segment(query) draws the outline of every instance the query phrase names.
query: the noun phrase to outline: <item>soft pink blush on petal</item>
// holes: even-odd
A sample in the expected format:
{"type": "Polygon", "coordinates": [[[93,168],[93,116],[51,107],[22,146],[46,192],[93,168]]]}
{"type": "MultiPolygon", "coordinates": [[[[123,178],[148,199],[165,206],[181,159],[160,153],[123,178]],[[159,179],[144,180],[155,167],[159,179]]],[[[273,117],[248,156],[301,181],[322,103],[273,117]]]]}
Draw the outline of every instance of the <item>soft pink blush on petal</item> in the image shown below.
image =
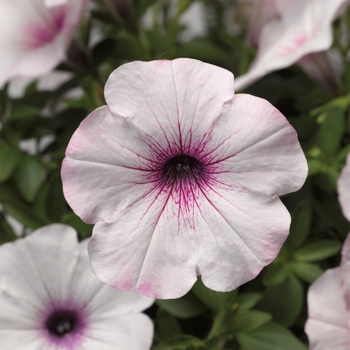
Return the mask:
{"type": "Polygon", "coordinates": [[[67,8],[63,6],[51,10],[49,15],[39,23],[33,23],[26,25],[22,32],[26,33],[26,40],[25,44],[28,50],[32,50],[45,45],[52,42],[58,34],[63,28],[66,15],[67,8]]]}
{"type": "Polygon", "coordinates": [[[343,293],[342,292],[340,278],[340,268],[337,268],[328,270],[322,275],[310,286],[307,297],[308,305],[308,319],[305,326],[305,331],[309,339],[310,345],[309,350],[327,350],[331,349],[338,350],[349,350],[350,343],[349,312],[347,311],[343,293]]]}
{"type": "Polygon", "coordinates": [[[341,284],[344,295],[347,310],[350,314],[350,233],[349,233],[343,245],[342,252],[342,257],[340,269],[341,284]]]}
{"type": "Polygon", "coordinates": [[[343,214],[348,221],[350,221],[350,152],[347,156],[346,163],[344,167],[341,172],[337,182],[338,188],[338,197],[341,207],[343,214]]]}

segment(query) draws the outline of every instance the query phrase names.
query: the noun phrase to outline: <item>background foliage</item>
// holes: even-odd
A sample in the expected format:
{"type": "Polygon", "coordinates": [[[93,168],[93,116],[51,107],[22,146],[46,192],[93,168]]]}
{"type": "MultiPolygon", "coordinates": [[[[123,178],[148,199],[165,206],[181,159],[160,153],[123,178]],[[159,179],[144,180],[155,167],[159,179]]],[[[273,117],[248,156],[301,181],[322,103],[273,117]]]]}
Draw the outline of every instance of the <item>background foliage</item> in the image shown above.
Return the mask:
{"type": "MultiPolygon", "coordinates": [[[[301,350],[307,348],[307,338],[304,332],[304,326],[307,316],[306,294],[310,284],[328,268],[339,266],[341,246],[349,230],[349,224],[342,215],[337,196],[337,179],[350,149],[350,124],[349,110],[350,63],[346,56],[349,48],[344,48],[336,38],[333,43],[342,51],[344,67],[340,91],[329,91],[308,78],[300,68],[293,66],[268,75],[244,91],[267,99],[285,115],[297,131],[309,165],[309,177],[301,190],[281,198],[293,216],[290,235],[275,261],[264,269],[256,279],[229,293],[220,293],[209,290],[199,280],[188,294],[177,300],[159,300],[147,312],[155,322],[154,350],[209,349],[278,350],[301,350]]],[[[172,59],[179,57],[191,57],[226,68],[237,76],[245,72],[254,56],[255,50],[246,44],[246,32],[234,16],[235,2],[209,0],[195,1],[203,5],[206,27],[205,33],[193,38],[185,31],[189,29],[182,19],[194,1],[188,0],[173,2],[158,0],[135,0],[131,2],[119,1],[118,11],[112,13],[101,0],[96,2],[81,24],[78,35],[81,53],[60,66],[56,70],[71,72],[71,78],[53,91],[41,91],[35,81],[27,86],[22,98],[11,97],[9,83],[0,92],[1,105],[0,176],[1,230],[0,243],[10,241],[44,225],[59,222],[73,226],[79,233],[80,239],[90,236],[93,227],[82,222],[71,210],[63,197],[60,176],[60,167],[68,141],[80,122],[94,109],[104,104],[103,87],[110,73],[121,64],[135,60],[172,59]],[[228,29],[235,24],[238,28],[234,34],[228,29]],[[14,225],[10,217],[16,219],[22,226],[14,225]],[[145,13],[150,25],[145,26],[145,13]],[[80,93],[72,94],[73,88],[80,93]]],[[[340,29],[350,31],[350,8],[334,24],[335,39],[340,29]]]]}

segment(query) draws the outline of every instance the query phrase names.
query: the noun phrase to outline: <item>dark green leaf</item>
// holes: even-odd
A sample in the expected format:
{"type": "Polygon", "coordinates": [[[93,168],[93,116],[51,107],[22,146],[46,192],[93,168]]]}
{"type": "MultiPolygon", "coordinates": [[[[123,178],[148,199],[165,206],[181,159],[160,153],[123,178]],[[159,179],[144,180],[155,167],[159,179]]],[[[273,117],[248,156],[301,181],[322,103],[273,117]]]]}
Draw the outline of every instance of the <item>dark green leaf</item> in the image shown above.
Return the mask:
{"type": "Polygon", "coordinates": [[[308,237],[312,220],[312,209],[310,205],[307,201],[303,201],[297,205],[292,214],[292,220],[290,229],[290,233],[286,241],[285,245],[290,248],[295,249],[301,246],[306,239],[308,237]]]}
{"type": "Polygon", "coordinates": [[[210,42],[205,40],[201,40],[197,39],[190,42],[186,43],[179,47],[176,54],[180,57],[187,57],[200,59],[207,62],[226,64],[230,64],[232,62],[227,62],[231,59],[229,56],[224,50],[210,42]]]}
{"type": "Polygon", "coordinates": [[[254,307],[258,302],[261,298],[263,296],[259,293],[255,292],[249,292],[247,293],[243,293],[239,294],[237,298],[237,302],[239,306],[239,310],[248,310],[254,307]]]}
{"type": "Polygon", "coordinates": [[[218,312],[227,301],[233,303],[236,298],[237,294],[237,290],[230,292],[225,293],[223,292],[216,292],[206,287],[203,283],[200,276],[197,281],[192,288],[193,293],[206,305],[214,311],[218,312]]]}
{"type": "Polygon", "coordinates": [[[175,337],[164,342],[155,347],[152,348],[152,350],[209,350],[200,339],[197,338],[189,335],[180,335],[176,337],[175,337]]]}
{"type": "Polygon", "coordinates": [[[248,333],[242,333],[237,336],[238,341],[242,347],[242,350],[305,350],[308,348],[303,344],[288,330],[282,326],[278,324],[272,322],[264,325],[260,328],[248,333]]]}
{"type": "Polygon", "coordinates": [[[181,329],[180,325],[176,318],[165,311],[159,308],[156,317],[156,326],[159,332],[161,338],[164,340],[171,338],[175,336],[183,333],[181,329]]]}
{"type": "Polygon", "coordinates": [[[46,200],[47,215],[51,222],[57,222],[60,220],[65,201],[63,194],[61,178],[60,179],[59,173],[55,173],[49,180],[48,185],[49,183],[49,189],[46,200]]]}
{"type": "Polygon", "coordinates": [[[340,107],[336,106],[331,106],[327,111],[326,116],[320,128],[319,135],[319,141],[321,149],[326,153],[332,155],[339,149],[341,139],[345,129],[345,123],[344,112],[340,107]]]}
{"type": "Polygon", "coordinates": [[[12,119],[19,119],[33,117],[39,116],[41,114],[41,110],[38,108],[34,106],[21,106],[17,107],[12,111],[11,116],[12,119]]]}
{"type": "Polygon", "coordinates": [[[282,283],[286,280],[289,275],[289,270],[285,263],[277,263],[273,262],[273,263],[265,267],[263,273],[263,283],[267,286],[274,286],[278,285],[282,283]]]}
{"type": "Polygon", "coordinates": [[[13,231],[11,227],[6,220],[5,216],[0,212],[0,244],[2,244],[17,239],[17,237],[15,233],[13,231]]]}
{"type": "Polygon", "coordinates": [[[10,176],[19,162],[22,156],[21,152],[17,147],[11,146],[6,145],[3,141],[0,141],[0,182],[7,180],[10,176]]]}
{"type": "Polygon", "coordinates": [[[30,207],[26,205],[22,202],[14,198],[3,195],[1,197],[1,203],[3,207],[4,211],[16,219],[26,227],[32,229],[36,229],[49,223],[39,217],[30,207]]]}
{"type": "Polygon", "coordinates": [[[33,156],[25,155],[16,169],[14,176],[19,189],[26,200],[30,202],[34,200],[38,190],[44,179],[46,174],[46,170],[40,158],[33,156]]]}
{"type": "Polygon", "coordinates": [[[292,271],[301,279],[306,282],[311,283],[313,282],[324,272],[318,265],[310,263],[304,262],[293,262],[289,264],[289,265],[292,271]]]}
{"type": "Polygon", "coordinates": [[[303,288],[300,281],[294,276],[290,274],[286,281],[279,285],[268,289],[266,291],[259,303],[257,307],[262,310],[272,314],[274,321],[275,321],[287,327],[293,325],[300,314],[304,303],[304,295],[303,288]]]}
{"type": "Polygon", "coordinates": [[[341,243],[339,241],[327,239],[319,240],[308,244],[299,249],[295,254],[295,258],[300,261],[310,262],[322,260],[330,257],[336,254],[340,251],[341,247],[341,243]]]}
{"type": "Polygon", "coordinates": [[[199,300],[190,292],[184,296],[178,299],[160,300],[156,300],[156,304],[173,316],[180,318],[191,318],[197,316],[201,314],[207,310],[206,306],[199,300]]]}
{"type": "Polygon", "coordinates": [[[260,311],[256,310],[251,310],[246,312],[241,313],[239,312],[233,319],[231,325],[233,333],[249,332],[260,327],[267,322],[271,321],[272,317],[271,315],[265,312],[260,311]]]}

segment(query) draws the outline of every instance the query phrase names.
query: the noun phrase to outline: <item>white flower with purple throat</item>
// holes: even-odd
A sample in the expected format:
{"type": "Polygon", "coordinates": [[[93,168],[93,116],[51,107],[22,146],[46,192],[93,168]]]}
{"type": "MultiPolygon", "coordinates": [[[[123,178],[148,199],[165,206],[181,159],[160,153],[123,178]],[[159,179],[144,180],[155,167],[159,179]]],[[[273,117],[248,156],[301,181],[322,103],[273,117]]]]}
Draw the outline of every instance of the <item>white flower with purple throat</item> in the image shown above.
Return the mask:
{"type": "Polygon", "coordinates": [[[53,350],[143,350],[151,348],[153,333],[153,325],[151,320],[140,312],[151,306],[154,300],[134,293],[115,290],[100,282],[91,271],[86,247],[87,240],[78,244],[76,232],[68,226],[57,224],[44,227],[24,238],[2,245],[0,249],[0,335],[2,350],[36,350],[40,349],[53,350]]]}
{"type": "Polygon", "coordinates": [[[234,76],[227,70],[192,59],[177,59],[172,61],[133,62],[121,66],[112,73],[105,87],[106,106],[98,108],[83,121],[71,138],[62,167],[63,188],[66,199],[76,213],[86,222],[96,224],[88,248],[93,270],[102,281],[117,289],[132,290],[145,295],[162,299],[179,297],[187,293],[200,275],[206,286],[217,291],[229,291],[252,279],[276,257],[289,232],[290,216],[278,196],[300,189],[307,175],[307,164],[294,130],[283,115],[267,101],[248,95],[234,95],[234,76]]]}

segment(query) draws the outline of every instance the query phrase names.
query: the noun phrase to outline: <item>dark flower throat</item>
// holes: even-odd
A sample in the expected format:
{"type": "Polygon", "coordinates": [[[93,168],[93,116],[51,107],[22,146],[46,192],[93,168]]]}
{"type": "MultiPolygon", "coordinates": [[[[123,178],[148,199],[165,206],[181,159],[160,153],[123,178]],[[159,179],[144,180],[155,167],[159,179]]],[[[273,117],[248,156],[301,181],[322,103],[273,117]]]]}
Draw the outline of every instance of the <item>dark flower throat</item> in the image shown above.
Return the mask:
{"type": "Polygon", "coordinates": [[[68,333],[72,332],[75,328],[77,324],[77,317],[76,313],[70,310],[60,310],[54,312],[47,320],[45,324],[46,328],[51,334],[55,336],[62,337],[68,333]]]}
{"type": "Polygon", "coordinates": [[[203,170],[203,165],[200,161],[193,157],[186,155],[178,155],[168,160],[164,165],[162,171],[162,175],[166,180],[171,181],[188,177],[196,177],[194,178],[200,177],[203,170]]]}

